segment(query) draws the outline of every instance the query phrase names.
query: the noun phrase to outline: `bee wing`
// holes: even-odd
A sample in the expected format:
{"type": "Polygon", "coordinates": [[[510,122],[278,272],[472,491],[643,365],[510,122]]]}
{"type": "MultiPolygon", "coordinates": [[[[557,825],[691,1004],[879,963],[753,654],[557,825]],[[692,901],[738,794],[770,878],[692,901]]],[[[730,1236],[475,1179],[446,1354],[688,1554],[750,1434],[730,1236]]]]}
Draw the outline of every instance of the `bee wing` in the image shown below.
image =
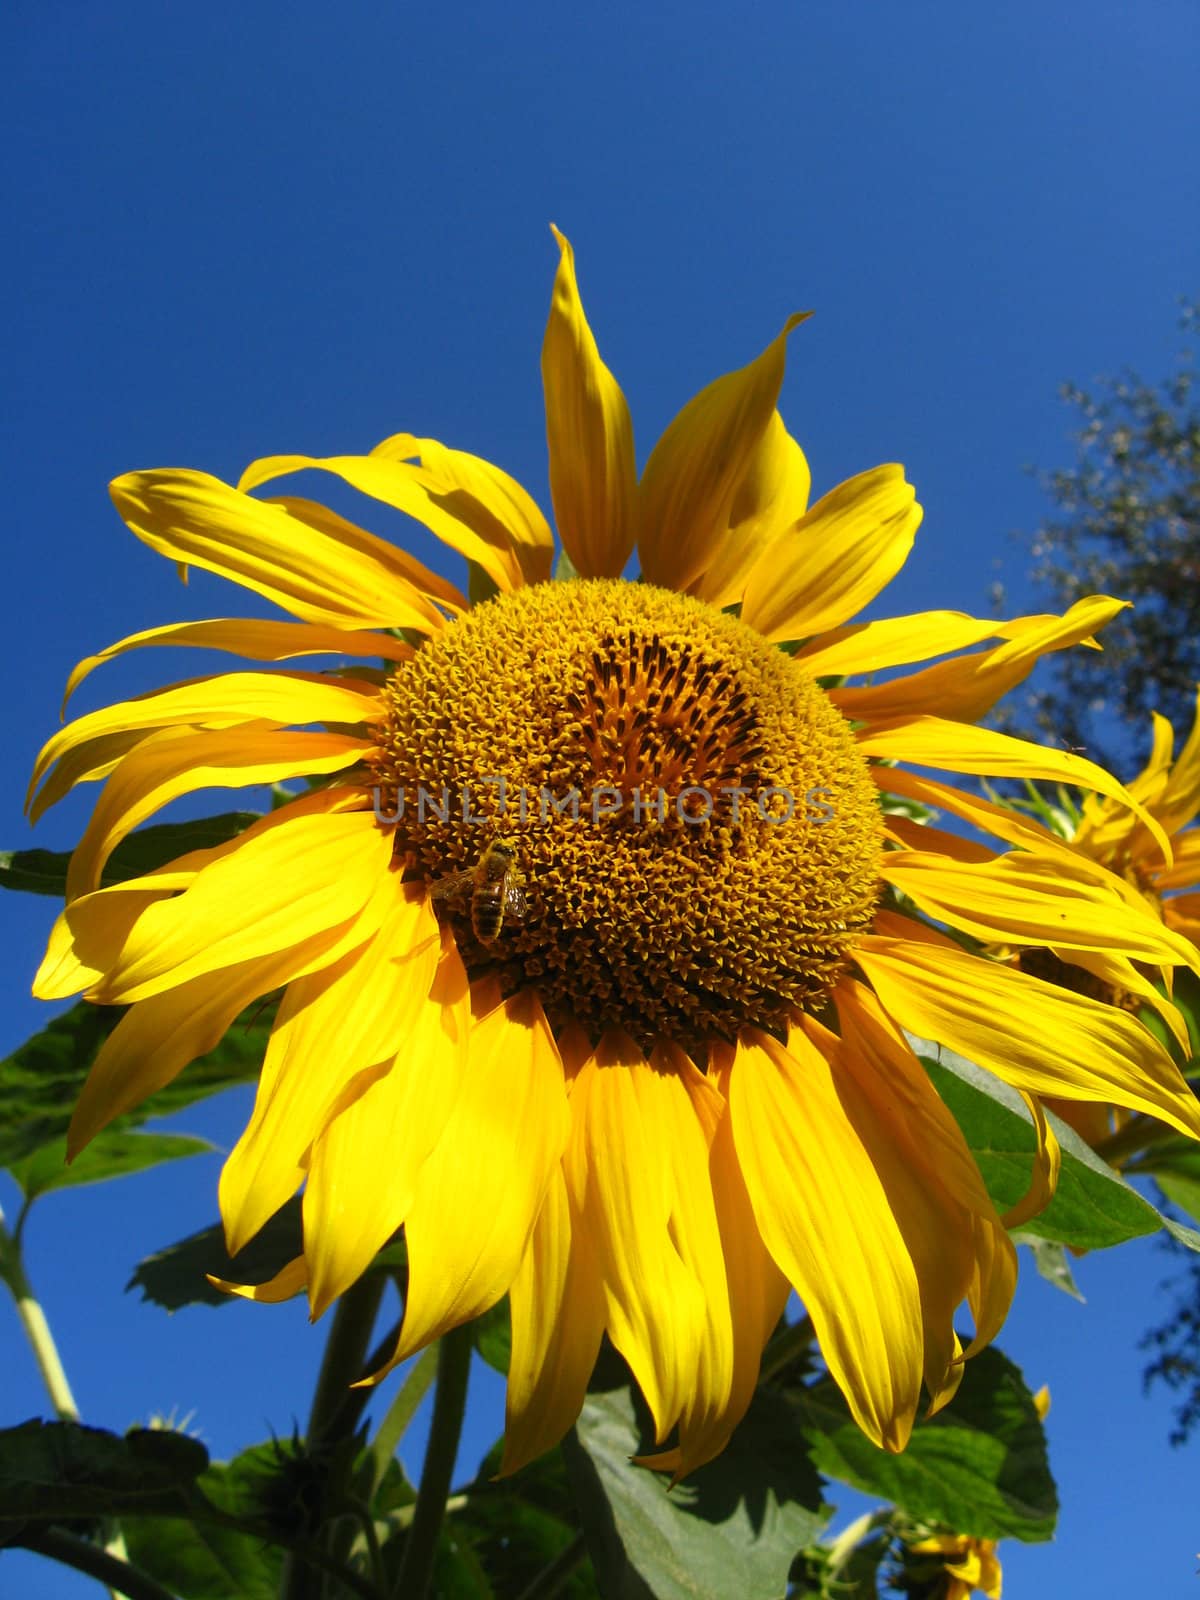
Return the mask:
{"type": "Polygon", "coordinates": [[[474,870],[455,872],[433,882],[431,886],[431,892],[433,900],[443,900],[460,897],[474,888],[474,870]]]}
{"type": "Polygon", "coordinates": [[[523,888],[517,884],[511,883],[506,885],[504,897],[504,910],[506,915],[518,920],[524,917],[528,910],[528,898],[523,888]]]}

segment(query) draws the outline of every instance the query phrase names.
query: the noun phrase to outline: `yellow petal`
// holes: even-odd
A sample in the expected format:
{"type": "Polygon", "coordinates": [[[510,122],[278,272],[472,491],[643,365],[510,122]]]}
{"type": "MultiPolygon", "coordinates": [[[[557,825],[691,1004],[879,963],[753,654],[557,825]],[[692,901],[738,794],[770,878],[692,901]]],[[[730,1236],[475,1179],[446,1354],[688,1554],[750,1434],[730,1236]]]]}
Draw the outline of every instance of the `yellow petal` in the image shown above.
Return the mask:
{"type": "MultiPolygon", "coordinates": [[[[452,948],[439,976],[431,977],[437,961],[436,926],[428,902],[393,873],[382,884],[385,909],[376,928],[335,961],[288,984],[264,1059],[253,1114],[221,1172],[219,1196],[230,1254],[235,1254],[300,1185],[304,1155],[314,1141],[306,1204],[306,1244],[311,1262],[323,1268],[324,1234],[322,1218],[340,1203],[337,1191],[328,1191],[329,1178],[346,1186],[375,1183],[385,1210],[384,1188],[392,1168],[388,1162],[359,1165],[352,1159],[353,1116],[326,1145],[326,1122],[344,1093],[349,1103],[330,1126],[335,1127],[363,1096],[372,1071],[389,1062],[411,1031],[413,1045],[424,1040],[430,1060],[425,1084],[415,1086],[431,1093],[446,1075],[442,1022],[466,1004],[466,983],[452,948]],[[336,1160],[342,1139],[351,1150],[351,1160],[336,1160]]],[[[381,1095],[370,1103],[382,1125],[381,1095]]],[[[461,1042],[455,1044],[454,1063],[461,1061],[461,1042]]],[[[401,1165],[402,1149],[397,1140],[396,1165],[401,1165]]]]}
{"type": "Polygon", "coordinates": [[[202,974],[299,945],[350,919],[365,905],[391,863],[392,839],[369,811],[292,816],[252,837],[242,836],[236,850],[205,867],[180,896],[146,907],[114,963],[94,992],[103,1003],[126,1004],[169,989],[202,974]]]}
{"type": "Polygon", "coordinates": [[[1200,693],[1198,693],[1196,716],[1190,734],[1173,767],[1155,806],[1155,812],[1168,832],[1172,834],[1188,824],[1200,813],[1200,693]]]}
{"type": "Polygon", "coordinates": [[[274,1304],[283,1302],[303,1292],[306,1285],[306,1267],[304,1259],[302,1255],[288,1263],[268,1281],[259,1285],[245,1285],[222,1279],[207,1273],[208,1282],[230,1294],[260,1303],[274,1304]]]}
{"type": "Polygon", "coordinates": [[[388,633],[346,630],[312,624],[235,618],[217,619],[168,625],[133,634],[80,661],[68,679],[62,706],[63,713],[72,694],[96,667],[130,650],[151,646],[218,649],[260,661],[275,661],[315,654],[374,656],[395,661],[411,658],[414,648],[388,633]]]}
{"type": "Polygon", "coordinates": [[[300,496],[277,495],[264,497],[263,503],[280,507],[312,528],[327,534],[337,542],[353,549],[361,547],[373,551],[381,544],[389,567],[422,595],[437,602],[438,607],[453,615],[465,613],[469,608],[467,597],[450,580],[435,572],[402,547],[381,539],[336,513],[321,503],[300,496]]]}
{"type": "Polygon", "coordinates": [[[1037,1097],[1024,1092],[1022,1096],[1032,1118],[1036,1137],[1036,1143],[1029,1187],[1024,1196],[1004,1213],[1004,1225],[1010,1229],[1017,1229],[1042,1212],[1052,1201],[1057,1189],[1061,1167],[1061,1149],[1056,1136],[1048,1124],[1043,1106],[1037,1097]]]}
{"type": "Polygon", "coordinates": [[[880,1180],[916,1274],[923,1327],[923,1377],[931,1394],[939,1394],[961,1349],[954,1333],[954,1313],[968,1292],[973,1262],[971,1217],[941,1181],[918,1136],[925,1131],[918,1113],[928,1109],[911,1081],[909,1106],[901,1102],[895,1085],[878,1068],[855,1036],[839,1038],[808,1016],[789,1035],[789,1049],[803,1055],[805,1040],[828,1061],[841,1106],[880,1180]],[[910,1119],[908,1113],[916,1105],[918,1117],[910,1119]]]}
{"type": "Polygon", "coordinates": [[[26,808],[31,823],[36,824],[42,815],[68,793],[76,784],[102,780],[114,770],[120,759],[144,740],[155,730],[137,729],[105,735],[91,740],[60,757],[33,800],[27,796],[26,808]]]}
{"type": "MultiPolygon", "coordinates": [[[[299,454],[263,458],[249,464],[238,485],[246,491],[278,477],[307,469],[330,472],[353,488],[415,519],[451,548],[479,565],[503,593],[520,587],[525,583],[514,530],[502,525],[488,504],[482,502],[468,489],[457,489],[423,467],[385,453],[366,456],[342,456],[317,459],[299,454]]],[[[423,446],[434,443],[402,435],[403,442],[423,446]]],[[[379,446],[385,452],[396,448],[392,439],[379,446]]]]}
{"type": "Polygon", "coordinates": [[[1106,951],[1067,949],[1051,945],[1047,947],[1053,955],[1067,964],[1076,966],[1095,977],[1115,991],[1136,997],[1156,1012],[1179,1045],[1185,1061],[1191,1053],[1186,1022],[1176,1006],[1156,989],[1145,972],[1126,958],[1106,951]]]}
{"type": "Polygon", "coordinates": [[[808,314],[790,317],[778,337],[752,363],[715,381],[688,402],[666,429],[646,464],[639,492],[639,549],[643,576],[651,583],[679,590],[687,589],[712,563],[726,534],[738,489],[752,468],[764,434],[771,426],[784,373],[787,337],[808,314]]]}
{"type": "Polygon", "coordinates": [[[1152,875],[1155,888],[1160,891],[1175,889],[1185,889],[1200,883],[1200,829],[1195,829],[1173,839],[1174,864],[1170,867],[1154,870],[1152,875]]]}
{"type": "Polygon", "coordinates": [[[715,1087],[678,1046],[662,1041],[651,1054],[651,1064],[661,1072],[659,1101],[663,1112],[659,1125],[661,1159],[669,1163],[674,1194],[669,1231],[678,1254],[701,1288],[705,1318],[694,1379],[678,1423],[681,1451],[678,1473],[689,1473],[717,1452],[710,1447],[716,1438],[725,1439],[731,1427],[730,1408],[734,1364],[733,1327],[723,1242],[710,1171],[710,1148],[727,1109],[715,1087]]]}
{"type": "Polygon", "coordinates": [[[502,551],[512,549],[524,584],[543,582],[550,577],[553,555],[553,535],[538,505],[519,482],[494,464],[463,451],[448,448],[435,440],[401,433],[391,436],[373,449],[370,456],[402,462],[415,457],[420,463],[424,480],[438,498],[491,548],[502,551]]]}
{"type": "MultiPolygon", "coordinates": [[[[134,1107],[174,1079],[189,1064],[218,1044],[243,1009],[290,980],[308,953],[291,950],[196,978],[184,985],[131,1006],[103,1044],[85,1082],[73,1114],[67,1143],[70,1160],[113,1118],[134,1107]]],[[[325,936],[331,943],[337,929],[325,936]]]]}
{"type": "Polygon", "coordinates": [[[166,729],[153,734],[120,762],[104,789],[69,864],[66,887],[68,901],[96,888],[111,852],[130,831],[176,797],[201,789],[273,784],[290,778],[332,773],[354,764],[375,748],[374,741],[354,739],[338,734],[278,732],[255,727],[220,730],[166,729]]]}
{"type": "Polygon", "coordinates": [[[1045,623],[982,653],[950,660],[882,684],[833,690],[830,697],[849,720],[866,722],[930,714],[970,722],[983,718],[1003,696],[1024,681],[1043,655],[1069,647],[1092,635],[1128,604],[1095,595],[1074,604],[1064,616],[1048,618],[1045,623]]]}
{"type": "MultiPolygon", "coordinates": [[[[46,771],[65,756],[117,735],[177,725],[201,724],[212,729],[256,722],[282,726],[310,722],[355,724],[378,719],[383,713],[378,691],[365,683],[341,682],[307,673],[234,673],[190,681],[91,712],[64,727],[45,744],[35,764],[26,804],[46,771]]],[[[102,745],[103,759],[108,760],[112,745],[102,745]]]]}
{"type": "MultiPolygon", "coordinates": [[[[430,943],[402,966],[387,959],[370,996],[379,1019],[371,1049],[357,1048],[355,1060],[389,1058],[378,1075],[351,1081],[330,1112],[313,1149],[304,1204],[306,1253],[310,1269],[310,1306],[314,1318],[358,1278],[396,1229],[405,1223],[409,1250],[409,1304],[414,1292],[412,1220],[422,1172],[446,1131],[466,1086],[469,1057],[466,982],[451,934],[445,929],[438,943],[430,943]]],[[[446,1188],[440,1196],[443,1207],[453,1188],[446,1188]]],[[[347,1077],[355,1061],[345,1057],[347,1077]]]]}
{"type": "Polygon", "coordinates": [[[636,541],[637,481],[632,425],[628,406],[618,383],[602,360],[579,298],[572,246],[557,229],[552,229],[561,251],[541,357],[545,401],[551,494],[560,537],[571,562],[582,577],[619,577],[636,541]]]}
{"type": "Polygon", "coordinates": [[[812,479],[806,458],[797,442],[790,436],[778,412],[774,413],[755,450],[748,469],[736,491],[726,534],[718,544],[704,573],[689,586],[689,591],[719,609],[741,600],[749,573],[769,545],[804,516],[812,479]]]}
{"type": "Polygon", "coordinates": [[[800,639],[837,626],[872,601],[904,565],[923,514],[899,465],[883,465],[844,482],[816,503],[788,532],[768,547],[747,576],[741,619],[771,641],[800,639]]]}
{"type": "Polygon", "coordinates": [[[921,716],[868,727],[857,734],[858,747],[865,756],[966,773],[999,777],[1045,778],[1096,791],[1130,806],[1154,833],[1168,861],[1171,855],[1170,844],[1160,827],[1117,780],[1101,767],[1069,751],[1045,747],[992,730],[933,716],[921,716]]]}
{"type": "Polygon", "coordinates": [[[685,1091],[649,1064],[635,1044],[618,1030],[610,1030],[576,1076],[570,1094],[571,1132],[563,1165],[575,1226],[586,1232],[596,1256],[603,1283],[608,1333],[633,1370],[654,1418],[659,1443],[683,1411],[695,1380],[706,1311],[699,1283],[679,1255],[670,1232],[675,1197],[671,1171],[659,1157],[661,1124],[675,1116],[671,1096],[685,1091]]]}
{"type": "Polygon", "coordinates": [[[407,627],[426,634],[440,632],[444,621],[434,605],[402,575],[389,544],[357,529],[354,537],[334,538],[327,529],[316,529],[283,507],[259,501],[205,473],[183,470],[132,472],[115,480],[109,489],[119,514],[138,538],[163,555],[234,580],[308,622],[352,629],[368,627],[407,627]]]}
{"type": "Polygon", "coordinates": [[[557,1175],[570,1124],[561,1065],[552,1034],[535,995],[528,991],[508,1001],[473,1030],[470,1045],[470,1061],[459,1096],[441,1138],[419,1173],[415,1196],[405,1221],[409,1275],[404,1321],[393,1362],[398,1362],[449,1329],[482,1314],[504,1297],[517,1274],[550,1183],[557,1175]]]}
{"type": "Polygon", "coordinates": [[[744,1030],[730,1081],[730,1110],[738,1159],[763,1241],[801,1297],[818,1333],[821,1351],[857,1422],[874,1442],[895,1452],[906,1444],[918,1402],[922,1373],[922,1317],[916,1272],[878,1171],[841,1103],[826,1058],[800,1034],[792,1051],[757,1030],[744,1030]]]}
{"type": "MultiPolygon", "coordinates": [[[[678,1476],[693,1470],[719,1454],[748,1407],[757,1386],[762,1352],[783,1314],[791,1286],[770,1255],[759,1232],[734,1145],[731,1117],[722,1113],[713,1132],[709,1153],[709,1176],[718,1220],[727,1285],[733,1356],[728,1400],[723,1410],[710,1407],[701,1415],[686,1413],[680,1424],[680,1447],[657,1458],[638,1458],[678,1476]]],[[[716,1045],[709,1071],[716,1076],[722,1095],[726,1097],[734,1053],[730,1046],[716,1045]]]]}
{"type": "Polygon", "coordinates": [[[558,1443],[578,1417],[601,1344],[605,1315],[599,1270],[584,1233],[572,1224],[565,1182],[560,1167],[553,1172],[523,1259],[510,1287],[511,1351],[508,1373],[504,1454],[499,1476],[509,1475],[558,1443]]]}
{"type": "Polygon", "coordinates": [[[1169,927],[1200,946],[1200,893],[1176,896],[1164,902],[1163,915],[1169,927]]]}
{"type": "Polygon", "coordinates": [[[937,852],[885,851],[879,861],[880,877],[914,901],[926,914],[986,943],[1085,950],[1106,950],[1154,965],[1189,965],[1200,972],[1200,951],[1165,927],[1141,896],[1126,900],[1115,882],[1098,881],[1093,871],[1059,857],[1042,858],[1020,850],[974,864],[950,860],[937,852]]]}
{"type": "MultiPolygon", "coordinates": [[[[967,1234],[967,1278],[954,1280],[959,1300],[965,1292],[977,1317],[976,1338],[970,1348],[970,1354],[994,1337],[1006,1315],[1017,1278],[1016,1252],[993,1205],[975,1161],[954,1118],[934,1090],[919,1060],[868,989],[848,978],[839,985],[835,997],[842,1033],[841,1065],[882,1116],[897,1147],[905,1152],[905,1166],[930,1192],[943,1191],[971,1221],[967,1234]],[[975,1302],[984,1302],[987,1320],[980,1318],[975,1302]]],[[[950,1211],[948,1231],[956,1246],[961,1221],[950,1211]]],[[[952,1346],[953,1322],[941,1328],[942,1349],[952,1346]]],[[[921,1281],[925,1299],[927,1270],[921,1281]]]]}
{"type": "Polygon", "coordinates": [[[1085,1100],[1106,1100],[1155,1116],[1184,1132],[1200,1138],[1200,1107],[1174,1063],[1148,1030],[1128,1013],[971,954],[945,940],[903,936],[919,925],[886,912],[875,917],[880,933],[861,937],[854,954],[890,1016],[905,1030],[940,1043],[993,1072],[1014,1087],[1035,1094],[1085,1100]]]}
{"type": "Polygon", "coordinates": [[[1012,623],[979,619],[963,613],[939,610],[846,625],[822,634],[798,651],[793,659],[802,662],[815,677],[869,673],[924,660],[974,646],[991,637],[1007,637],[1007,631],[1031,619],[1017,619],[1012,623]]]}

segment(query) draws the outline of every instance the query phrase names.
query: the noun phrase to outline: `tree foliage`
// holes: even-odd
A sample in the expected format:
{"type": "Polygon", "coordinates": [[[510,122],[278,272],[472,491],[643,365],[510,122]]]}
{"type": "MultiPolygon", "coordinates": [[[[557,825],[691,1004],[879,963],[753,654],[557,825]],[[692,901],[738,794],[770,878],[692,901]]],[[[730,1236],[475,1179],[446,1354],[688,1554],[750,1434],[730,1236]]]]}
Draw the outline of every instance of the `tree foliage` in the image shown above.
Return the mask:
{"type": "MultiPolygon", "coordinates": [[[[1131,601],[1133,606],[1104,629],[1103,652],[1076,650],[1056,656],[1047,686],[1030,692],[1027,708],[1039,732],[1067,745],[1085,748],[1092,760],[1122,766],[1114,731],[1121,726],[1142,728],[1152,710],[1162,712],[1179,731],[1190,726],[1200,668],[1200,415],[1190,351],[1184,348],[1168,378],[1154,384],[1131,372],[1099,380],[1091,390],[1065,383],[1061,396],[1077,413],[1076,458],[1071,466],[1039,475],[1054,510],[1029,540],[1035,560],[1033,576],[1060,610],[1087,594],[1106,593],[1131,601]]],[[[1185,339],[1200,326],[1200,301],[1184,301],[1180,320],[1185,339]]]]}

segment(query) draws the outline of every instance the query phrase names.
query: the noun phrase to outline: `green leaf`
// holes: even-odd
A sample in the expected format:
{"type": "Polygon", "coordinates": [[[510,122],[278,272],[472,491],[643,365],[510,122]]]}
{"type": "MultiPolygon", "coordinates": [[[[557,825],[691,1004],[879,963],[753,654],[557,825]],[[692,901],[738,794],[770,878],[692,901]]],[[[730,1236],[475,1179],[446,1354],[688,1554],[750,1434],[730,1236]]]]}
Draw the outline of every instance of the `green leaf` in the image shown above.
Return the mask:
{"type": "MultiPolygon", "coordinates": [[[[996,1077],[952,1052],[918,1039],[911,1039],[936,1089],[955,1117],[976,1160],[993,1201],[1001,1213],[1020,1200],[1027,1190],[1036,1140],[1031,1117],[1019,1095],[996,1077]]],[[[1022,1225],[1022,1232],[1083,1249],[1105,1248],[1163,1228],[1163,1216],[1119,1174],[1102,1161],[1074,1131],[1051,1113],[1047,1117],[1062,1146],[1062,1164],[1057,1194],[1045,1211],[1022,1225]]]]}
{"type": "Polygon", "coordinates": [[[11,1164],[9,1170],[28,1202],[52,1190],[89,1184],[146,1170],[166,1162],[210,1152],[214,1147],[206,1140],[180,1135],[150,1134],[104,1130],[69,1166],[66,1161],[66,1142],[61,1139],[45,1145],[30,1155],[11,1164]]]}
{"type": "Polygon", "coordinates": [[[76,1423],[32,1421],[0,1431],[0,1521],[29,1519],[61,1522],[79,1518],[97,1518],[151,1510],[183,1510],[192,1485],[208,1465],[207,1451],[195,1440],[173,1431],[135,1428],[123,1437],[76,1423]]]}
{"type": "MultiPolygon", "coordinates": [[[[249,1284],[265,1283],[302,1252],[301,1198],[294,1195],[233,1258],[225,1250],[224,1229],[218,1224],[197,1232],[143,1259],[135,1268],[125,1290],[141,1289],[143,1298],[172,1312],[190,1304],[227,1305],[234,1298],[208,1281],[207,1274],[233,1282],[249,1284]]],[[[396,1238],[376,1254],[368,1270],[402,1274],[407,1266],[403,1238],[396,1238]]]]}
{"type": "Polygon", "coordinates": [[[1131,1160],[1126,1169],[1129,1174],[1152,1177],[1167,1199],[1194,1220],[1200,1221],[1200,1145],[1180,1135],[1173,1135],[1148,1147],[1131,1160]]]}
{"type": "MultiPolygon", "coordinates": [[[[260,813],[237,811],[201,819],[156,825],[134,831],[117,845],[105,867],[101,882],[105,886],[137,877],[192,851],[216,846],[238,835],[259,818],[260,813]]],[[[0,852],[0,887],[64,898],[67,869],[72,852],[55,852],[39,849],[0,852]]]]}
{"type": "Polygon", "coordinates": [[[132,1517],[122,1518],[121,1528],[132,1563],[183,1600],[277,1600],[282,1572],[284,1553],[254,1532],[171,1517],[132,1517]]]}
{"type": "MultiPolygon", "coordinates": [[[[482,1463],[477,1478],[465,1491],[466,1504],[450,1518],[439,1553],[435,1592],[477,1600],[522,1595],[532,1582],[573,1545],[579,1521],[560,1449],[549,1452],[508,1479],[493,1481],[502,1459],[502,1440],[482,1463]]],[[[590,1560],[585,1551],[556,1594],[566,1600],[593,1600],[598,1591],[590,1560]]]]}
{"type": "Polygon", "coordinates": [[[906,1451],[896,1456],[873,1445],[854,1422],[836,1386],[828,1379],[790,1395],[817,1466],[826,1474],[891,1503],[921,1521],[944,1525],[964,1534],[995,1539],[1012,1537],[1031,1543],[1052,1537],[1057,1517],[1057,1495],[1049,1467],[1043,1426],[1019,1368],[993,1347],[966,1362],[963,1380],[953,1403],[933,1417],[918,1422],[906,1451]]]}
{"type": "Polygon", "coordinates": [[[1081,1303],[1086,1302],[1076,1283],[1069,1262],[1066,1247],[1059,1242],[1038,1237],[1019,1230],[1010,1235],[1015,1243],[1023,1244],[1030,1248],[1037,1271],[1047,1281],[1081,1303]]]}
{"type": "Polygon", "coordinates": [[[200,1231],[140,1261],[125,1289],[141,1288],[143,1298],[173,1312],[188,1304],[227,1305],[234,1298],[207,1281],[206,1274],[241,1283],[262,1283],[274,1276],[283,1266],[302,1252],[301,1201],[294,1196],[246,1245],[236,1258],[230,1258],[225,1249],[223,1228],[218,1224],[200,1231]]]}
{"type": "MultiPolygon", "coordinates": [[[[123,1008],[101,1007],[80,1001],[17,1049],[0,1066],[0,1167],[12,1168],[43,1148],[65,1138],[76,1099],[99,1049],[125,1012],[123,1008]]],[[[140,1106],[110,1122],[109,1133],[128,1131],[155,1117],[170,1115],[201,1099],[233,1085],[256,1079],[273,1017],[274,1006],[259,1004],[243,1012],[216,1047],[140,1106]]]]}
{"type": "Polygon", "coordinates": [[[555,562],[552,576],[554,581],[577,581],[580,575],[565,548],[561,548],[555,562]]]}
{"type": "Polygon", "coordinates": [[[636,1465],[629,1457],[639,1449],[639,1432],[631,1390],[624,1387],[589,1394],[578,1423],[563,1448],[600,1589],[606,1600],[727,1600],[776,1600],[786,1592],[789,1569],[797,1551],[815,1540],[826,1520],[819,1479],[807,1455],[796,1418],[774,1397],[760,1392],[723,1454],[668,1492],[668,1477],[636,1465]]]}
{"type": "Polygon", "coordinates": [[[511,1349],[511,1328],[508,1296],[476,1319],[472,1326],[472,1333],[476,1349],[484,1361],[503,1376],[508,1374],[511,1349]]]}

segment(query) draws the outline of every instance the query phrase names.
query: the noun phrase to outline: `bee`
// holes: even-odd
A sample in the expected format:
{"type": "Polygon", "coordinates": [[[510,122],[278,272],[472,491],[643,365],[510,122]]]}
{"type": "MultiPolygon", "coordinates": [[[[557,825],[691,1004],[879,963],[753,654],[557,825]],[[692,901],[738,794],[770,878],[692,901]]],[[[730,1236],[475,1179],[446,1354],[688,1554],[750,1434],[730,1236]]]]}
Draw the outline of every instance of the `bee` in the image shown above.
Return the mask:
{"type": "Polygon", "coordinates": [[[523,888],[523,876],[516,864],[517,849],[513,840],[499,837],[487,845],[475,866],[467,870],[453,873],[432,883],[432,895],[435,900],[469,899],[472,928],[479,944],[490,945],[499,937],[506,916],[517,921],[526,915],[528,904],[523,888]]]}

